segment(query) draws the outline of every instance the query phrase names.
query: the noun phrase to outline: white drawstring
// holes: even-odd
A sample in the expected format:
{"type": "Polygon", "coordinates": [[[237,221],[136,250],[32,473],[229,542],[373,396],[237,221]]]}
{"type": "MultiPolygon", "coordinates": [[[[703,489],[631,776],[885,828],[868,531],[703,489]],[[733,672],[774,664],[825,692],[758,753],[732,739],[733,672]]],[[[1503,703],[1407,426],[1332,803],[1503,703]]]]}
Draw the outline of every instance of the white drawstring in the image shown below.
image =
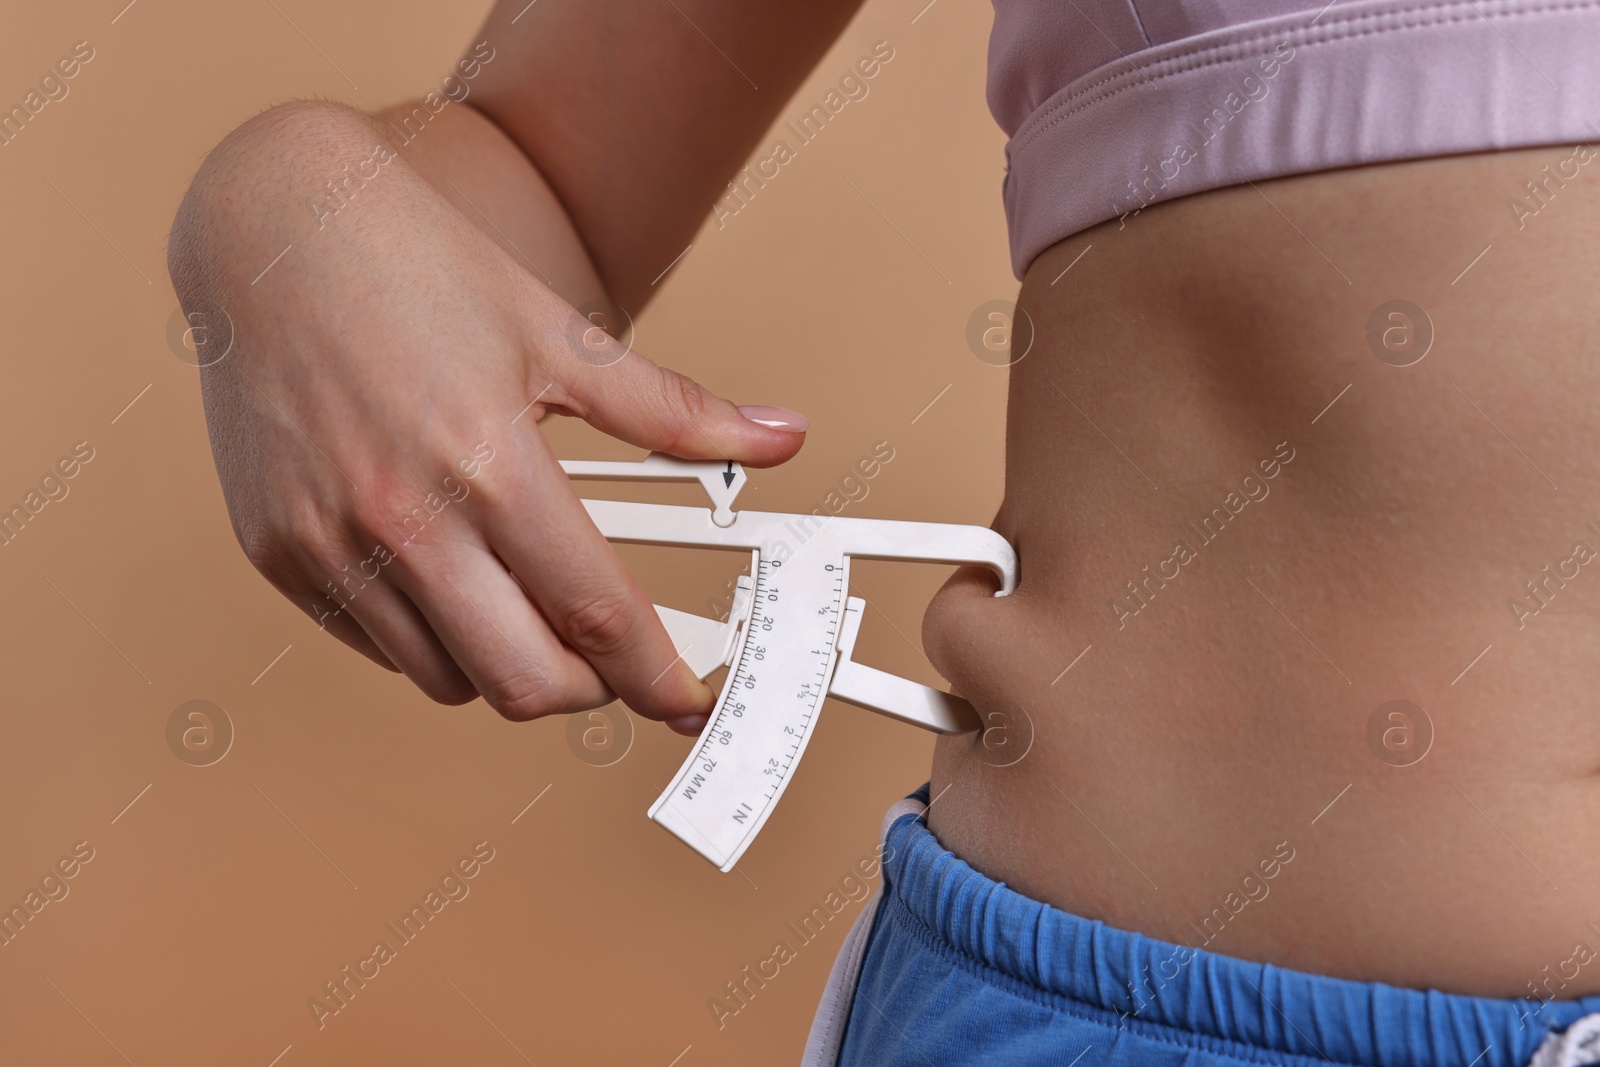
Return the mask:
{"type": "Polygon", "coordinates": [[[1600,1013],[1583,1015],[1563,1031],[1549,1034],[1530,1061],[1529,1067],[1583,1067],[1600,1064],[1600,1013]]]}

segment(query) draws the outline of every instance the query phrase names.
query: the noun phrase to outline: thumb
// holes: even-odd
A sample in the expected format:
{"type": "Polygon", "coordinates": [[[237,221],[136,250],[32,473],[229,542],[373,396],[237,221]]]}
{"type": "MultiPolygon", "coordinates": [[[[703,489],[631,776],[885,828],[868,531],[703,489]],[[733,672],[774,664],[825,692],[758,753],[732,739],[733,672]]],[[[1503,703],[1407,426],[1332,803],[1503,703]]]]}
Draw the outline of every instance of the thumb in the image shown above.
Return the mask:
{"type": "Polygon", "coordinates": [[[631,342],[614,338],[603,327],[574,312],[569,345],[571,359],[562,361],[560,379],[571,410],[598,430],[639,447],[685,459],[729,459],[756,467],[769,467],[793,458],[803,443],[809,420],[798,412],[771,405],[734,405],[683,374],[659,365],[632,349],[631,342]]]}

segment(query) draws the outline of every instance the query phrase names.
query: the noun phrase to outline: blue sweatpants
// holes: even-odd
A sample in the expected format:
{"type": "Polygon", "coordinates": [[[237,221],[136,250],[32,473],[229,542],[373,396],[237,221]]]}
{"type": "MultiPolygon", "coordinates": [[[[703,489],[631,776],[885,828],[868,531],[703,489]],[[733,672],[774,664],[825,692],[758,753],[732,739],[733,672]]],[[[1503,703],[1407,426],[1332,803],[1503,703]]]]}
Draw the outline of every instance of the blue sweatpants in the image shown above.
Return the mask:
{"type": "MultiPolygon", "coordinates": [[[[1575,1001],[1500,1000],[1429,992],[1316,976],[1168,943],[1071,915],[1022,895],[979,873],[938,844],[918,809],[928,803],[926,787],[894,809],[884,837],[882,891],[835,968],[833,1006],[826,997],[808,1054],[824,1063],[837,1047],[840,1067],[920,1067],[1054,1065],[1061,1067],[1245,1067],[1251,1065],[1402,1067],[1524,1067],[1549,1035],[1600,1009],[1600,995],[1575,1001]]],[[[1548,1062],[1586,1063],[1596,1040],[1584,1039],[1585,1048],[1548,1062]]]]}

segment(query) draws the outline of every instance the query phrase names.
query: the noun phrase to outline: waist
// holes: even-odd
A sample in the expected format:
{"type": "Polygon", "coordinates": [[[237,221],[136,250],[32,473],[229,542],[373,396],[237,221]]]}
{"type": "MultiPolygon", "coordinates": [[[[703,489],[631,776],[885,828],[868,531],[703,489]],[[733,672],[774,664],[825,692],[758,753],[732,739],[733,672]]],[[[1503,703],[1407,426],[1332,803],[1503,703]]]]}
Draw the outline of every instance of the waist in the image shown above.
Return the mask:
{"type": "Polygon", "coordinates": [[[1600,199],[1551,196],[1534,220],[1506,208],[1521,186],[1574,151],[1571,146],[1320,174],[1203,194],[1084,232],[1041,255],[1024,281],[1017,320],[1031,323],[1032,347],[1012,369],[1006,500],[996,524],[1020,549],[1023,584],[977,628],[957,614],[930,613],[929,639],[943,673],[1011,734],[1003,756],[990,738],[941,741],[935,763],[933,831],[978,869],[1054,906],[1154,936],[1322,974],[1491,996],[1566,997],[1600,991],[1600,908],[1584,899],[1600,868],[1583,828],[1599,809],[1600,720],[1594,695],[1600,682],[1600,434],[1590,413],[1600,384],[1582,268],[1600,231],[1600,199]],[[1282,842],[1299,857],[1261,906],[1242,907],[1282,842]]]}

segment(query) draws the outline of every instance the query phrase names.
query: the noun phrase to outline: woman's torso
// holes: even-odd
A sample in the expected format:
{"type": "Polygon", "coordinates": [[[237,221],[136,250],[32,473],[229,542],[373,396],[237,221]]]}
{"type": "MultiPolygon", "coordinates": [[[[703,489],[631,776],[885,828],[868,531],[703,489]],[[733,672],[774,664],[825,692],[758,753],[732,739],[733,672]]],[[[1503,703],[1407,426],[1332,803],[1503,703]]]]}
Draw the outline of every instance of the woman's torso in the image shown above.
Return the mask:
{"type": "Polygon", "coordinates": [[[1486,995],[1564,997],[1600,990],[1600,865],[1591,827],[1600,810],[1600,654],[1600,440],[1592,256],[1600,231],[1600,164],[1572,145],[1373,166],[1242,185],[1170,201],[1062,240],[1033,262],[1022,284],[1013,343],[1032,345],[1012,369],[1005,500],[995,525],[1019,548],[1023,583],[1011,598],[944,597],[929,611],[924,636],[935,665],[997,725],[986,735],[942,739],[936,752],[930,825],[945,845],[987,874],[1066,910],[1174,941],[1324,974],[1486,995]]]}

